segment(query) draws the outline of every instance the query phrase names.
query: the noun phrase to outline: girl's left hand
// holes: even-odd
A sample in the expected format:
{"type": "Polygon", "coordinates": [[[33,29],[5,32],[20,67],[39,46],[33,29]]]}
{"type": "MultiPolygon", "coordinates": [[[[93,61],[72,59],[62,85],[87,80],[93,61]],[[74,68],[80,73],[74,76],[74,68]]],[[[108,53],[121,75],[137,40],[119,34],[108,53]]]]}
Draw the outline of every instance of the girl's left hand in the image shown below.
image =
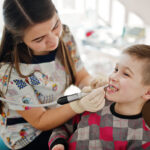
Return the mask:
{"type": "Polygon", "coordinates": [[[93,89],[104,86],[104,85],[108,84],[108,80],[107,76],[104,76],[100,75],[96,77],[91,81],[90,85],[92,89],[93,89]]]}
{"type": "Polygon", "coordinates": [[[64,145],[62,144],[58,144],[56,145],[51,149],[54,150],[65,150],[64,147],[64,145]]]}

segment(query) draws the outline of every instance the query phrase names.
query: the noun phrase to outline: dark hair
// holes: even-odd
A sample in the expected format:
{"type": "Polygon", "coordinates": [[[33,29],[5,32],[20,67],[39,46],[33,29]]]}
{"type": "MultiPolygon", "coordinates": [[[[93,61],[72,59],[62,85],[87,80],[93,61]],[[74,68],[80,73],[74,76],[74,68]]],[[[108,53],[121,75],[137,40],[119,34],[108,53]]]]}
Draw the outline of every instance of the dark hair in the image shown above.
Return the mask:
{"type": "MultiPolygon", "coordinates": [[[[27,47],[25,43],[22,42],[22,38],[24,35],[24,31],[30,27],[38,23],[41,23],[48,20],[52,18],[55,13],[57,11],[51,0],[4,0],[3,9],[4,22],[5,24],[2,37],[0,48],[0,62],[8,63],[10,68],[5,71],[10,70],[7,82],[9,82],[12,68],[15,67],[16,70],[20,77],[26,78],[32,74],[24,76],[20,71],[19,64],[21,61],[25,63],[31,63],[32,57],[32,51],[27,47]]],[[[61,61],[70,77],[70,81],[68,84],[74,83],[75,81],[75,74],[76,74],[74,65],[70,55],[67,50],[67,48],[62,39],[61,37],[60,40],[58,47],[58,57],[60,56],[61,61]]],[[[0,114],[2,111],[3,104],[0,100],[0,114]]],[[[0,91],[0,96],[3,96],[5,94],[0,91]]]]}
{"type": "Polygon", "coordinates": [[[0,48],[0,62],[8,62],[12,65],[15,65],[16,69],[19,74],[23,76],[20,72],[18,63],[19,65],[20,60],[24,60],[22,61],[28,63],[31,61],[31,58],[29,50],[26,45],[22,42],[22,38],[26,29],[34,25],[35,24],[40,23],[52,18],[56,10],[51,0],[4,0],[3,9],[4,23],[5,25],[2,37],[0,48]]]}
{"type": "Polygon", "coordinates": [[[123,51],[123,53],[128,54],[135,57],[140,60],[143,60],[145,62],[143,68],[142,74],[143,78],[143,84],[148,85],[150,85],[150,46],[148,45],[140,44],[136,44],[138,45],[134,45],[129,47],[123,51]]]}
{"type": "Polygon", "coordinates": [[[3,9],[4,23],[5,25],[2,38],[0,49],[0,61],[3,62],[13,62],[15,65],[19,73],[17,62],[21,59],[25,61],[23,62],[28,62],[30,57],[30,55],[25,44],[22,42],[22,38],[25,30],[35,24],[40,23],[52,18],[56,10],[51,0],[4,0],[3,9]]]}
{"type": "MultiPolygon", "coordinates": [[[[23,75],[20,70],[19,68],[19,64],[21,61],[25,63],[30,63],[32,58],[32,51],[29,51],[29,49],[26,45],[26,44],[22,42],[22,39],[24,35],[24,31],[30,27],[38,23],[41,23],[48,20],[52,18],[56,11],[56,9],[51,0],[4,0],[3,8],[4,24],[5,24],[2,37],[0,48],[0,62],[8,63],[10,68],[11,68],[9,72],[9,78],[7,82],[9,82],[12,68],[15,67],[16,70],[21,77],[25,78],[28,76],[23,75]]],[[[58,47],[58,49],[65,49],[64,44],[61,40],[58,47]]],[[[63,64],[65,65],[69,63],[70,63],[68,59],[66,60],[65,61],[65,57],[61,59],[64,59],[63,64]]],[[[0,112],[2,112],[2,107],[3,103],[1,101],[0,103],[0,112]]],[[[67,66],[68,70],[70,69],[70,66],[67,66]]],[[[0,93],[0,96],[3,96],[3,93],[0,93]]]]}

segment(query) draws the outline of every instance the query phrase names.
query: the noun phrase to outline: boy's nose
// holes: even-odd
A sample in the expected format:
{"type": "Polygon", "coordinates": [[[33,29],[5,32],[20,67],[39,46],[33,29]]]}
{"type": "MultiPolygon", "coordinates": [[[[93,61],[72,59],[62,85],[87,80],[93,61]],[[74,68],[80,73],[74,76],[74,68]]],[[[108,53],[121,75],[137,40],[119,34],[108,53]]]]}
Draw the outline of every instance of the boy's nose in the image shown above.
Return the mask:
{"type": "Polygon", "coordinates": [[[109,81],[114,81],[115,82],[119,81],[119,77],[117,73],[114,73],[109,76],[109,81]]]}

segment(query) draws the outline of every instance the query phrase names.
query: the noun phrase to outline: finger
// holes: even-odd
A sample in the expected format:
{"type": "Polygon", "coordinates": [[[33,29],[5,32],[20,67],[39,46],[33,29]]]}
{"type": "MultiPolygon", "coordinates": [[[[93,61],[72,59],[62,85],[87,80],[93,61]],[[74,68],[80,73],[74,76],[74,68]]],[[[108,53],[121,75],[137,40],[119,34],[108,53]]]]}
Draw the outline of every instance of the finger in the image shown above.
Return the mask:
{"type": "Polygon", "coordinates": [[[97,109],[100,110],[105,106],[105,99],[104,99],[101,104],[97,106],[97,109]]]}
{"type": "Polygon", "coordinates": [[[93,79],[91,82],[90,86],[94,89],[96,87],[96,83],[99,81],[97,79],[93,79]]]}
{"type": "Polygon", "coordinates": [[[82,104],[85,110],[86,108],[86,110],[89,109],[87,110],[94,109],[95,109],[104,102],[101,101],[105,101],[104,97],[104,95],[102,100],[101,96],[97,96],[96,98],[91,101],[88,101],[85,106],[85,103],[82,104]]]}
{"type": "Polygon", "coordinates": [[[87,86],[85,87],[81,90],[83,93],[88,93],[92,91],[92,88],[89,86],[87,86]]]}
{"type": "Polygon", "coordinates": [[[97,107],[103,103],[104,100],[105,102],[104,94],[103,96],[101,95],[99,96],[98,96],[94,99],[93,100],[92,102],[91,100],[91,105],[93,105],[93,107],[97,107]]]}
{"type": "Polygon", "coordinates": [[[92,112],[96,112],[102,109],[105,105],[105,100],[103,100],[102,103],[94,107],[89,107],[91,106],[87,107],[86,106],[86,110],[92,112]]]}
{"type": "Polygon", "coordinates": [[[56,145],[51,149],[54,150],[64,150],[64,145],[60,144],[56,145]]]}
{"type": "Polygon", "coordinates": [[[84,97],[81,99],[81,101],[87,103],[85,102],[92,101],[92,99],[93,99],[99,94],[95,91],[92,91],[92,92],[88,94],[84,97]]]}
{"type": "Polygon", "coordinates": [[[109,83],[107,81],[103,81],[101,82],[97,82],[96,87],[96,88],[101,87],[109,83]]]}
{"type": "Polygon", "coordinates": [[[100,86],[99,88],[92,90],[90,94],[89,92],[89,98],[93,98],[103,93],[104,93],[104,89],[101,87],[100,86]]]}

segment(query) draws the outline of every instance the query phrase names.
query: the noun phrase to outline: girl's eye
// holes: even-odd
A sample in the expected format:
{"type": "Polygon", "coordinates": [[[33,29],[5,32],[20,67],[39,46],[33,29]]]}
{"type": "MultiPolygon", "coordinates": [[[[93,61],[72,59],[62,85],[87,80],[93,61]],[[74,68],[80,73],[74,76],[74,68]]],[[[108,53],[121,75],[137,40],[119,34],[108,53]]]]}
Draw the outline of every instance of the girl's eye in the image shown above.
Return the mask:
{"type": "Polygon", "coordinates": [[[42,38],[35,41],[38,43],[41,42],[43,39],[42,38]]]}
{"type": "Polygon", "coordinates": [[[53,30],[57,29],[58,25],[58,23],[53,29],[53,30]]]}
{"type": "Polygon", "coordinates": [[[60,23],[60,20],[58,20],[56,24],[52,30],[53,30],[57,29],[60,23]]]}

